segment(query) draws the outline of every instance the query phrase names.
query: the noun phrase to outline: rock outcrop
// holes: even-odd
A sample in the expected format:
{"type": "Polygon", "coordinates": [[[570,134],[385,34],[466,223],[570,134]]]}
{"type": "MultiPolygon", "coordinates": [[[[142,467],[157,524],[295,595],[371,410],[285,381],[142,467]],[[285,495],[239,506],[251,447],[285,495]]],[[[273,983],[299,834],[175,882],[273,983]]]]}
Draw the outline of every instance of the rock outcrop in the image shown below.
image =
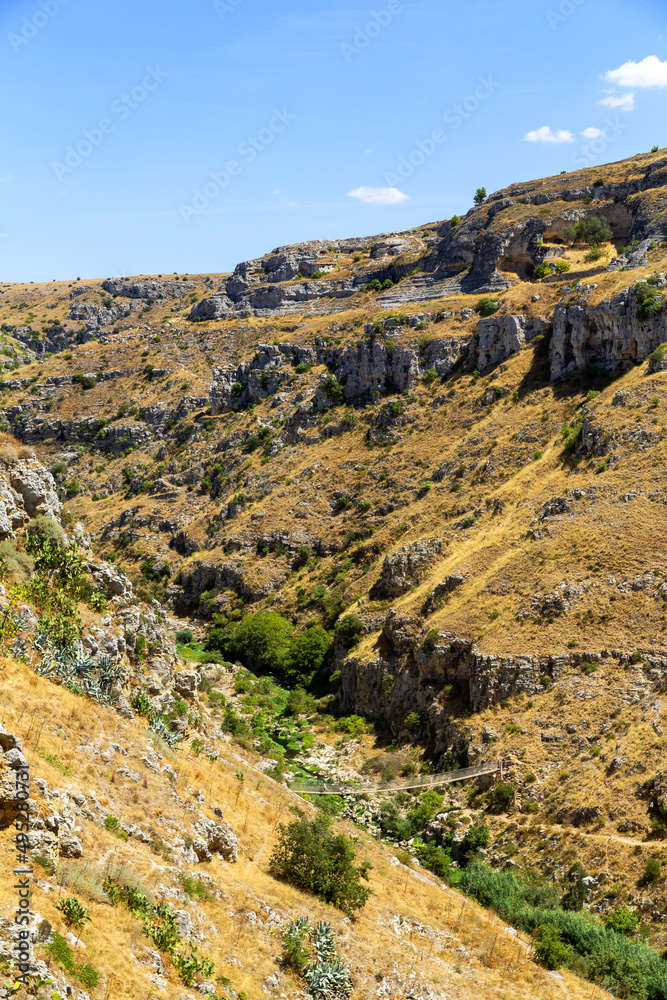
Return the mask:
{"type": "Polygon", "coordinates": [[[419,540],[404,546],[400,550],[384,558],[381,577],[376,587],[378,595],[386,597],[395,597],[407,592],[420,580],[428,568],[441,552],[442,544],[441,538],[440,539],[419,540]]]}
{"type": "Polygon", "coordinates": [[[481,370],[491,365],[499,364],[515,353],[519,351],[538,335],[543,335],[548,325],[547,320],[540,318],[528,319],[524,314],[497,316],[479,319],[478,331],[470,346],[470,354],[477,354],[477,368],[481,370]]]}
{"type": "Polygon", "coordinates": [[[0,462],[0,538],[11,538],[26,524],[29,519],[41,514],[57,519],[61,509],[53,476],[34,457],[28,456],[20,458],[11,445],[5,448],[5,453],[0,462]]]}
{"type": "Polygon", "coordinates": [[[577,369],[589,366],[612,369],[643,362],[661,344],[667,341],[667,313],[664,309],[649,318],[640,318],[635,288],[627,288],[619,295],[594,306],[583,304],[557,305],[553,319],[553,332],[550,344],[550,370],[552,379],[563,378],[577,369]]]}

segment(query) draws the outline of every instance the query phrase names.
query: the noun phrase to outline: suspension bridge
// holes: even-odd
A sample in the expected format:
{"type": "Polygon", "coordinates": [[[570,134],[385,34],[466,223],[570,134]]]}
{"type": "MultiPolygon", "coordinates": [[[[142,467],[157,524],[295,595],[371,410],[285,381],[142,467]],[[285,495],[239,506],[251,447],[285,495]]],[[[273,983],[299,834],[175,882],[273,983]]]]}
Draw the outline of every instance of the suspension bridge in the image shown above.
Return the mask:
{"type": "Polygon", "coordinates": [[[418,788],[429,788],[471,779],[483,775],[500,774],[501,779],[504,778],[509,767],[509,760],[501,759],[488,762],[472,767],[409,778],[404,780],[386,781],[373,785],[365,785],[352,781],[337,783],[323,781],[301,782],[291,782],[288,787],[299,794],[320,795],[360,796],[370,793],[388,792],[418,788]]]}

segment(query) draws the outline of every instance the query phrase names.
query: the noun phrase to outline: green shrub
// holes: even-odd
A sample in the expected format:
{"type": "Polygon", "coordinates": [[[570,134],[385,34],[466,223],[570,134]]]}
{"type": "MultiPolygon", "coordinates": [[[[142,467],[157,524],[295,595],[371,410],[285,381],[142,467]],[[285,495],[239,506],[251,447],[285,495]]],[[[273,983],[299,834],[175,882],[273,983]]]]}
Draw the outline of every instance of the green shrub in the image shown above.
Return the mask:
{"type": "Polygon", "coordinates": [[[252,735],[252,730],[246,721],[238,716],[230,706],[226,706],[221,728],[241,742],[249,739],[252,735]]]}
{"type": "Polygon", "coordinates": [[[346,411],[341,420],[341,424],[346,430],[350,430],[356,428],[358,424],[358,419],[355,414],[348,410],[346,411]]]}
{"type": "Polygon", "coordinates": [[[555,269],[557,273],[565,273],[571,269],[571,265],[566,261],[562,259],[558,259],[555,264],[555,269]]]}
{"type": "Polygon", "coordinates": [[[624,905],[606,914],[603,919],[605,927],[610,930],[630,936],[634,934],[639,924],[639,915],[628,907],[624,905]]]}
{"type": "Polygon", "coordinates": [[[328,397],[334,404],[339,404],[343,402],[344,397],[343,388],[334,375],[330,373],[322,380],[321,386],[328,397]]]}
{"type": "Polygon", "coordinates": [[[567,227],[564,231],[564,238],[570,243],[579,242],[589,245],[595,245],[611,241],[614,236],[607,220],[600,216],[588,215],[573,225],[567,227]]]}
{"type": "Polygon", "coordinates": [[[10,583],[25,585],[32,578],[35,568],[35,561],[28,553],[18,550],[14,542],[8,538],[0,542],[0,578],[10,583]]]}
{"type": "Polygon", "coordinates": [[[363,735],[367,732],[367,726],[365,720],[361,717],[357,715],[352,715],[338,719],[334,728],[339,732],[343,732],[350,736],[357,738],[363,735]]]}
{"type": "Polygon", "coordinates": [[[652,884],[658,881],[661,876],[661,865],[659,859],[652,856],[646,860],[643,878],[644,883],[652,884]]]}
{"type": "Polygon", "coordinates": [[[176,632],[175,639],[177,644],[188,645],[192,643],[194,638],[193,633],[190,629],[184,629],[176,632]]]}
{"type": "Polygon", "coordinates": [[[452,227],[456,227],[461,221],[461,219],[458,215],[454,215],[450,220],[450,225],[451,223],[452,227]]]}
{"type": "Polygon", "coordinates": [[[562,941],[562,934],[557,928],[550,924],[543,924],[536,927],[533,932],[533,944],[536,957],[550,969],[554,970],[569,965],[572,957],[573,949],[562,941]]]}
{"type": "Polygon", "coordinates": [[[80,929],[83,925],[91,920],[88,910],[82,905],[76,897],[67,897],[56,902],[56,907],[63,915],[68,925],[76,930],[80,929]]]}
{"type": "Polygon", "coordinates": [[[422,643],[422,650],[427,653],[431,653],[435,650],[440,636],[440,633],[438,629],[430,629],[422,643]]]}
{"type": "Polygon", "coordinates": [[[548,276],[552,273],[550,265],[547,263],[543,263],[534,269],[533,272],[532,277],[534,281],[540,280],[548,276]]]}
{"type": "Polygon", "coordinates": [[[128,841],[129,837],[126,831],[122,828],[118,819],[110,814],[106,816],[105,823],[105,828],[110,832],[111,832],[120,839],[126,842],[128,841]]]}
{"type": "Polygon", "coordinates": [[[662,310],[664,305],[662,296],[655,286],[646,281],[635,283],[634,289],[637,302],[637,317],[643,320],[648,319],[659,314],[662,310]]]}
{"type": "Polygon", "coordinates": [[[416,733],[420,728],[422,724],[421,716],[415,712],[411,712],[405,717],[404,723],[409,732],[416,733]]]}
{"type": "Polygon", "coordinates": [[[506,808],[512,801],[516,793],[516,789],[514,785],[508,782],[501,781],[496,784],[493,790],[493,798],[496,803],[503,808],[506,808]]]}
{"type": "Polygon", "coordinates": [[[449,850],[437,845],[432,841],[425,843],[416,840],[414,847],[416,856],[422,866],[433,872],[436,876],[443,879],[448,882],[452,881],[454,869],[451,866],[452,862],[451,855],[449,850]]]}
{"type": "MultiPolygon", "coordinates": [[[[29,520],[26,526],[26,533],[36,540],[43,541],[49,541],[54,546],[61,548],[65,546],[65,536],[61,525],[54,519],[45,515],[38,515],[29,520]]],[[[30,548],[30,541],[27,546],[30,548]]]]}
{"type": "Polygon", "coordinates": [[[487,196],[487,192],[485,187],[479,187],[476,191],[474,197],[474,201],[475,205],[480,205],[485,201],[487,196]]]}
{"type": "Polygon", "coordinates": [[[656,362],[661,362],[664,360],[667,349],[667,343],[661,343],[649,356],[649,360],[656,362]]]}
{"type": "Polygon", "coordinates": [[[493,315],[498,309],[500,305],[500,302],[489,297],[482,297],[475,305],[475,310],[480,316],[485,317],[493,315]]]}
{"type": "Polygon", "coordinates": [[[99,978],[95,969],[89,965],[76,965],[74,953],[65,939],[58,933],[54,931],[53,940],[45,947],[53,960],[63,967],[66,971],[75,976],[86,989],[94,989],[98,984],[99,978]]]}
{"type": "Polygon", "coordinates": [[[469,827],[461,843],[461,850],[464,855],[473,854],[480,849],[484,849],[488,846],[490,838],[489,828],[484,824],[476,824],[469,827]]]}
{"type": "Polygon", "coordinates": [[[341,909],[348,917],[363,908],[371,892],[370,888],[362,886],[362,880],[368,881],[371,864],[366,860],[360,866],[355,865],[355,850],[350,840],[345,836],[332,833],[330,818],[319,814],[313,821],[302,818],[278,827],[278,841],[269,860],[269,872],[273,877],[286,882],[300,890],[312,893],[323,901],[341,909]]]}
{"type": "Polygon", "coordinates": [[[336,638],[344,645],[346,649],[351,649],[356,645],[360,637],[363,632],[364,626],[363,622],[356,615],[347,615],[338,621],[336,625],[336,638]]]}

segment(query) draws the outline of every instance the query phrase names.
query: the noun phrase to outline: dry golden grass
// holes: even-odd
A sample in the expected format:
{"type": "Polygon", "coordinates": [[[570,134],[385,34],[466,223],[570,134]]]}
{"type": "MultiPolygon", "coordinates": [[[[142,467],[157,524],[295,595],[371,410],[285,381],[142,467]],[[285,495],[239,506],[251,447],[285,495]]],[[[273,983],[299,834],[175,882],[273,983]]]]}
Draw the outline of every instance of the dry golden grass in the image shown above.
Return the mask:
{"type": "MultiPolygon", "coordinates": [[[[341,914],[267,876],[267,862],[278,823],[290,820],[295,804],[311,813],[310,806],[256,770],[234,747],[223,745],[219,763],[196,757],[185,748],[176,754],[177,794],[166,777],[146,770],[144,787],[122,782],[113,772],[121,764],[144,770],[137,758],[146,751],[142,722],[130,723],[39,678],[22,665],[3,659],[2,723],[8,730],[22,736],[33,782],[42,776],[51,788],[89,793],[93,789],[106,810],[124,820],[149,826],[166,842],[176,832],[189,831],[196,810],[189,789],[202,789],[208,803],[219,805],[239,836],[239,863],[232,866],[218,859],[197,868],[213,877],[217,899],[207,903],[177,902],[176,864],[170,863],[133,838],[127,844],[82,818],[77,832],[84,846],[84,862],[102,871],[119,862],[129,867],[145,886],[159,893],[169,886],[174,904],[187,907],[205,936],[203,950],[215,959],[217,972],[227,975],[252,1000],[263,998],[262,981],[276,969],[281,946],[277,929],[265,926],[265,905],[286,921],[302,913],[332,922],[344,961],[350,967],[356,986],[355,1000],[371,996],[383,976],[393,983],[396,965],[404,981],[413,973],[437,992],[461,1000],[473,989],[480,998],[522,997],[555,1000],[564,993],[575,1000],[602,997],[606,994],[566,974],[562,984],[532,962],[520,937],[513,937],[495,917],[453,891],[438,887],[433,876],[389,864],[392,852],[343,822],[341,828],[359,838],[359,856],[371,860],[373,896],[358,920],[349,924],[341,914]],[[91,753],[91,747],[105,748],[113,741],[128,750],[128,757],[116,757],[109,765],[91,753]],[[37,750],[57,756],[61,768],[44,759],[37,750]],[[242,787],[234,776],[240,765],[246,774],[242,787]],[[260,920],[251,924],[246,915],[252,910],[260,920]]],[[[77,891],[93,919],[81,935],[86,945],[85,960],[103,973],[107,985],[92,991],[92,996],[134,999],[150,995],[149,968],[136,963],[146,957],[149,943],[140,934],[140,923],[124,909],[95,901],[87,892],[79,868],[77,891]]],[[[54,903],[64,890],[47,891],[45,876],[35,888],[32,907],[63,933],[66,929],[54,903]]],[[[0,835],[0,859],[6,872],[11,868],[13,840],[9,829],[0,835]]],[[[0,908],[7,913],[12,905],[11,879],[0,882],[0,908]]],[[[180,1000],[184,991],[171,970],[163,996],[180,1000]]],[[[281,990],[292,998],[299,984],[281,972],[281,990]]],[[[45,814],[49,808],[33,786],[40,813],[45,814]]]]}

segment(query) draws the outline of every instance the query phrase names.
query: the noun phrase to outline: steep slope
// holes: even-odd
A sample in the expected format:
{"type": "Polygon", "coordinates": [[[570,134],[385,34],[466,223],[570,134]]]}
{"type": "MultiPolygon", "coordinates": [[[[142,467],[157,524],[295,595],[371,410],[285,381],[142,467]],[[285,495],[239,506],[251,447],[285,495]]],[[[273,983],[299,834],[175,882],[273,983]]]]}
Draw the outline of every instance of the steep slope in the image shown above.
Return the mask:
{"type": "MultiPolygon", "coordinates": [[[[547,876],[565,893],[572,858],[579,857],[598,883],[587,904],[602,915],[622,901],[637,907],[653,942],[663,933],[666,903],[661,882],[641,886],[643,866],[650,855],[665,860],[661,721],[665,668],[665,469],[667,222],[664,150],[601,167],[509,187],[457,219],[375,237],[282,247],[225,275],[156,276],[3,288],[1,311],[6,375],[1,387],[4,427],[32,447],[53,473],[67,516],[81,520],[97,551],[131,578],[138,596],[167,629],[188,627],[210,648],[180,648],[193,673],[206,655],[220,656],[220,633],[246,616],[273,611],[300,635],[317,622],[332,639],[317,682],[329,700],[319,712],[365,716],[378,732],[357,747],[356,771],[393,741],[439,768],[510,755],[512,795],[505,805],[482,793],[470,801],[472,819],[491,826],[490,860],[498,868],[515,859],[547,876]],[[566,229],[592,217],[610,224],[601,242],[572,241],[566,229]],[[345,615],[358,619],[355,636],[345,634],[345,615]]],[[[365,818],[347,802],[349,814],[375,831],[382,802],[373,800],[365,818]]],[[[161,698],[172,679],[157,670],[161,698]]],[[[233,656],[259,670],[247,649],[233,656]]]]}
{"type": "MultiPolygon", "coordinates": [[[[224,996],[304,996],[296,978],[280,966],[280,928],[301,915],[330,922],[355,988],[354,997],[394,995],[463,998],[473,988],[482,997],[502,997],[509,986],[517,997],[604,996],[567,974],[557,980],[531,961],[528,947],[496,918],[436,883],[434,878],[396,863],[391,851],[362,835],[358,853],[373,864],[371,901],[356,921],[269,877],[266,866],[278,823],[288,821],[297,804],[310,815],[314,809],[258,770],[250,758],[215,736],[207,715],[198,730],[207,750],[197,755],[187,747],[175,755],[149,738],[141,721],[130,722],[40,678],[25,666],[3,659],[3,725],[21,741],[30,766],[36,821],[33,836],[36,859],[32,901],[32,926],[46,943],[50,932],[43,919],[64,937],[70,931],[55,903],[74,894],[89,911],[91,918],[74,949],[78,964],[88,964],[99,976],[99,985],[83,990],[39,940],[35,945],[36,971],[63,995],[82,997],[184,997],[184,988],[172,964],[141,932],[141,921],[120,904],[113,907],[101,884],[108,873],[138,880],[141,888],[176,908],[182,935],[215,961],[215,974],[231,982],[214,988],[224,996]],[[203,830],[232,825],[239,847],[226,859],[214,848],[207,860],[198,865],[190,845],[203,830]],[[81,845],[80,858],[68,859],[73,838],[81,845]],[[214,740],[219,756],[213,761],[206,755],[214,740]],[[109,829],[109,815],[119,822],[109,829]]],[[[0,896],[4,969],[11,951],[10,915],[16,904],[10,882],[3,879],[0,896]]],[[[0,834],[4,870],[12,870],[15,855],[14,832],[10,826],[0,834]]],[[[348,823],[340,827],[358,838],[348,823]]]]}

